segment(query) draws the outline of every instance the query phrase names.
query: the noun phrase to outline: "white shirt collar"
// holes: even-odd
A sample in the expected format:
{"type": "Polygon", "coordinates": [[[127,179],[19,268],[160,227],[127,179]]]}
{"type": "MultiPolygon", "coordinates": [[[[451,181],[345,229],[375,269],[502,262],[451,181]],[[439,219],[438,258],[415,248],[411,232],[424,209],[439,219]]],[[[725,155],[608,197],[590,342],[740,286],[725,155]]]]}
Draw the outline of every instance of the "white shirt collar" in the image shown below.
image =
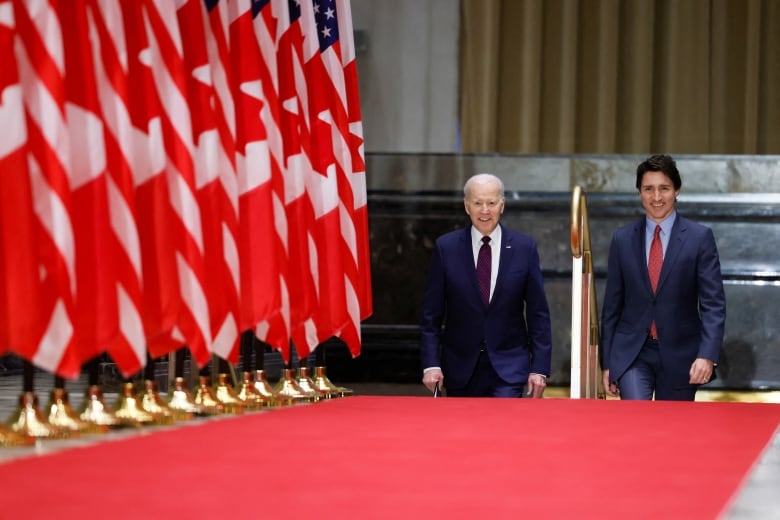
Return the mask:
{"type": "MultiPolygon", "coordinates": [[[[490,244],[492,246],[496,245],[500,245],[502,235],[501,230],[501,226],[497,225],[493,232],[488,235],[491,239],[490,244]]],[[[483,235],[472,225],[471,230],[472,245],[476,245],[477,247],[481,247],[482,243],[482,239],[483,235]]]]}

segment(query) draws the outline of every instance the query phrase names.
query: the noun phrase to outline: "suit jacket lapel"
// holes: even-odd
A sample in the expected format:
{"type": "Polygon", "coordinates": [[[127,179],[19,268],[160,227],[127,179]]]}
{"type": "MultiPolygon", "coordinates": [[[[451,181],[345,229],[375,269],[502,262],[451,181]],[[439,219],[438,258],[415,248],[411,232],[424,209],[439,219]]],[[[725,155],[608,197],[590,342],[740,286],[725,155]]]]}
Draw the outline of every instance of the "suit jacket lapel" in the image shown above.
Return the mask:
{"type": "Polygon", "coordinates": [[[493,292],[493,298],[491,298],[491,304],[500,295],[503,285],[503,279],[508,270],[508,267],[511,263],[515,249],[513,247],[511,234],[502,226],[502,241],[499,253],[499,266],[496,281],[496,285],[493,292]]]}
{"type": "Polygon", "coordinates": [[[647,263],[646,242],[645,232],[646,222],[645,218],[643,218],[635,224],[633,236],[633,243],[632,245],[637,263],[638,267],[638,272],[642,274],[643,283],[647,290],[651,295],[653,292],[650,283],[647,263]]]}
{"type": "Polygon", "coordinates": [[[657,292],[660,291],[665,281],[669,274],[673,270],[673,266],[677,258],[685,240],[685,234],[686,226],[682,219],[678,214],[672,229],[670,237],[667,246],[667,250],[665,253],[658,285],[657,292]]]}
{"type": "Polygon", "coordinates": [[[471,279],[473,290],[473,297],[477,299],[481,305],[482,301],[476,271],[471,240],[471,227],[467,227],[461,235],[460,245],[461,249],[460,256],[463,263],[463,271],[471,279]]]}

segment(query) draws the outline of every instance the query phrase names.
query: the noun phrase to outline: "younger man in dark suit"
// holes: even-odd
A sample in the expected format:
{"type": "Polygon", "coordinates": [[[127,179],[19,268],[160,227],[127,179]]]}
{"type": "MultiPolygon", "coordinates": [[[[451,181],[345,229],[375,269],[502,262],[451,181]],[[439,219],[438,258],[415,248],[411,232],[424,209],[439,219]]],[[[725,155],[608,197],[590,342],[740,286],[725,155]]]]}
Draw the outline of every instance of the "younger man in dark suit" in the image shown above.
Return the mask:
{"type": "Polygon", "coordinates": [[[726,305],[718,252],[711,229],[679,216],[676,210],[676,201],[681,189],[681,179],[674,160],[669,155],[656,155],[639,164],[636,174],[636,184],[646,215],[640,220],[620,228],[614,233],[610,248],[601,327],[601,360],[603,384],[608,395],[629,399],[685,400],[693,401],[698,387],[710,381],[723,343],[726,305]]]}

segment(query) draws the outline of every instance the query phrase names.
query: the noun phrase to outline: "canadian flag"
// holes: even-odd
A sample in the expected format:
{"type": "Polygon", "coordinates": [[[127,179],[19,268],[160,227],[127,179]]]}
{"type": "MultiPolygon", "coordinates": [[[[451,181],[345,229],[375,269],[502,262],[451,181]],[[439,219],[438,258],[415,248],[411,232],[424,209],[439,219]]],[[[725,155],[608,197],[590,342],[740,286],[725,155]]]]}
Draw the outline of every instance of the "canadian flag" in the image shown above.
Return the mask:
{"type": "Polygon", "coordinates": [[[255,2],[231,0],[228,2],[230,25],[230,56],[236,115],[236,154],[239,179],[239,246],[241,262],[241,284],[242,322],[245,328],[254,330],[257,337],[281,352],[285,361],[289,361],[289,338],[290,306],[288,285],[288,236],[290,232],[284,200],[282,136],[279,129],[279,113],[276,74],[276,52],[273,28],[276,22],[269,2],[255,2]]]}
{"type": "MultiPolygon", "coordinates": [[[[37,231],[29,173],[27,169],[27,134],[21,84],[18,77],[15,53],[5,53],[4,65],[0,70],[0,353],[9,350],[20,353],[28,352],[29,346],[37,344],[44,325],[39,314],[30,310],[41,309],[38,259],[38,252],[34,238],[37,231]]],[[[0,1],[0,49],[13,49],[16,30],[13,5],[10,0],[0,1]]]]}
{"type": "Polygon", "coordinates": [[[73,377],[79,373],[81,364],[72,347],[74,338],[74,296],[76,289],[76,267],[74,231],[71,213],[71,188],[68,174],[70,145],[65,116],[64,60],[61,27],[56,5],[46,1],[26,2],[13,0],[14,16],[18,32],[14,47],[25,107],[28,151],[27,164],[34,208],[35,230],[29,238],[38,248],[38,265],[41,281],[39,307],[30,311],[37,314],[43,328],[37,342],[20,346],[19,354],[37,366],[65,377],[73,377]]]}
{"type": "Polygon", "coordinates": [[[114,44],[117,51],[116,59],[105,59],[107,74],[112,86],[115,111],[105,111],[107,122],[109,113],[116,116],[109,125],[115,132],[117,144],[122,150],[128,166],[134,188],[135,218],[138,231],[142,284],[142,316],[149,354],[155,358],[182,347],[186,341],[182,335],[174,333],[182,302],[173,238],[174,231],[170,223],[174,219],[165,172],[166,156],[162,134],[161,110],[150,67],[151,55],[141,2],[123,2],[118,14],[115,9],[117,3],[100,1],[96,4],[104,16],[108,32],[106,38],[114,37],[114,44]],[[125,46],[123,53],[121,45],[123,35],[125,46]],[[122,32],[116,32],[120,21],[122,32]]]}
{"type": "MultiPolygon", "coordinates": [[[[74,230],[76,279],[74,329],[75,357],[85,361],[110,349],[115,341],[120,341],[119,312],[119,291],[117,271],[119,251],[116,247],[109,210],[107,164],[104,123],[97,90],[85,0],[75,0],[60,4],[59,15],[62,29],[65,71],[65,114],[70,143],[70,155],[71,219],[74,230]]],[[[123,368],[132,370],[138,366],[123,368]]]]}
{"type": "Polygon", "coordinates": [[[188,29],[181,32],[186,94],[192,123],[194,185],[202,226],[204,270],[203,286],[208,303],[211,337],[211,351],[233,362],[238,362],[240,268],[238,244],[238,184],[235,161],[235,114],[230,86],[231,81],[228,56],[227,13],[227,2],[209,2],[207,7],[202,0],[187,0],[179,5],[177,12],[179,25],[188,29]]]}
{"type": "Polygon", "coordinates": [[[343,276],[339,246],[340,241],[337,180],[335,168],[322,158],[321,151],[329,146],[324,142],[315,147],[313,141],[320,138],[331,140],[312,117],[309,84],[313,68],[317,67],[319,56],[314,20],[313,4],[308,0],[297,4],[289,3],[289,15],[281,17],[278,63],[280,98],[286,162],[285,183],[295,187],[296,200],[303,225],[297,227],[308,240],[308,268],[306,272],[311,273],[317,293],[317,305],[308,316],[300,316],[304,321],[293,321],[292,338],[300,357],[305,357],[321,342],[338,333],[348,320],[345,303],[343,276]]]}
{"type": "Polygon", "coordinates": [[[94,70],[96,94],[103,122],[106,169],[105,181],[105,194],[108,213],[105,218],[111,230],[108,246],[115,271],[115,290],[116,306],[119,314],[118,335],[107,346],[107,351],[126,377],[142,369],[146,361],[146,335],[143,318],[143,269],[141,259],[141,241],[136,220],[137,210],[134,171],[143,171],[148,155],[146,144],[147,135],[132,125],[128,104],[129,96],[128,72],[122,15],[119,3],[94,0],[88,0],[87,13],[88,30],[81,29],[89,38],[94,70]]]}
{"type": "Polygon", "coordinates": [[[148,46],[137,57],[148,70],[152,81],[151,97],[155,97],[157,112],[153,115],[160,125],[165,158],[164,175],[168,190],[169,220],[181,301],[174,328],[169,335],[169,347],[160,349],[150,341],[149,347],[155,357],[170,351],[170,346],[186,345],[199,366],[204,366],[211,358],[211,330],[208,303],[205,287],[205,270],[202,213],[197,202],[193,139],[190,110],[186,97],[186,74],[182,53],[182,46],[174,3],[165,0],[141,0],[143,27],[137,28],[146,34],[148,46]]]}
{"type": "Polygon", "coordinates": [[[360,352],[360,321],[371,314],[365,171],[351,16],[348,0],[134,0],[0,0],[0,44],[6,58],[0,73],[0,189],[0,351],[9,350],[63,378],[77,375],[84,361],[107,351],[126,377],[142,369],[148,355],[154,358],[186,346],[201,367],[214,353],[236,362],[239,333],[251,329],[290,361],[292,344],[302,358],[330,337],[341,336],[355,356],[360,352]]]}

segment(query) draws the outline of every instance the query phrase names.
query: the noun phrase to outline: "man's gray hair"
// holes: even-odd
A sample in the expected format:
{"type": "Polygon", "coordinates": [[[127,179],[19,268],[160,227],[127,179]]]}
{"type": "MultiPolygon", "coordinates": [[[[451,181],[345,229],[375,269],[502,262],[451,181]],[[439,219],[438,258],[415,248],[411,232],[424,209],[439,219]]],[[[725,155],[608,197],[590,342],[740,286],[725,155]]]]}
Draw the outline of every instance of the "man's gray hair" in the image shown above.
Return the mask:
{"type": "Polygon", "coordinates": [[[502,180],[495,175],[488,173],[478,173],[469,178],[464,185],[463,191],[464,195],[464,200],[468,198],[471,187],[475,184],[483,184],[491,182],[495,182],[498,186],[501,199],[505,199],[504,192],[504,185],[502,180]]]}

